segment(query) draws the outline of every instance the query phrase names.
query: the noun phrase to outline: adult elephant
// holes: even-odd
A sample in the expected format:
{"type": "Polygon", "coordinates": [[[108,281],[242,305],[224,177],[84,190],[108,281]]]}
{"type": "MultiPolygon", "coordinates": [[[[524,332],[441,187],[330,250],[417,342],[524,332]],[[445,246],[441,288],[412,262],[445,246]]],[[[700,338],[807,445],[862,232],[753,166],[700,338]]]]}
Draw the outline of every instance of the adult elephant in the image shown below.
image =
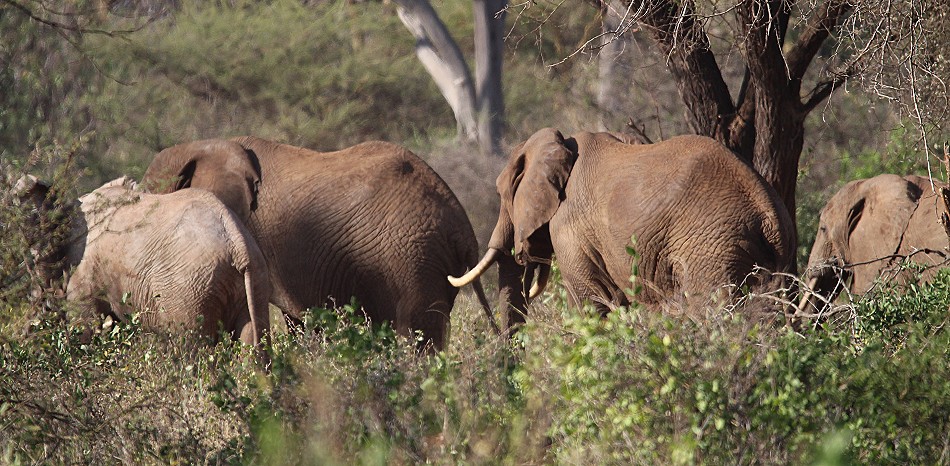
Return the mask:
{"type": "Polygon", "coordinates": [[[573,307],[587,300],[604,310],[631,302],[630,279],[634,258],[627,251],[633,237],[638,258],[638,282],[643,288],[636,300],[649,304],[664,304],[684,299],[706,301],[718,288],[728,284],[760,285],[773,279],[766,273],[754,274],[758,267],[777,272],[791,272],[796,244],[793,222],[777,195],[758,174],[718,142],[702,136],[682,136],[654,144],[636,145],[627,143],[608,133],[580,133],[565,139],[560,132],[549,128],[540,130],[512,151],[508,164],[496,180],[501,202],[499,217],[484,257],[473,271],[452,283],[462,285],[481,274],[496,259],[499,263],[499,280],[503,300],[511,304],[509,322],[522,322],[528,296],[536,296],[545,286],[553,254],[556,258],[573,307]],[[525,292],[537,270],[539,279],[530,292],[525,292]]]}
{"type": "MultiPolygon", "coordinates": [[[[88,310],[125,321],[134,311],[145,329],[177,330],[188,327],[215,340],[220,329],[249,344],[259,345],[269,330],[268,300],[271,290],[263,255],[238,218],[210,193],[198,190],[161,195],[143,193],[135,190],[131,179],[123,177],[112,181],[64,206],[71,232],[60,247],[50,250],[39,258],[47,281],[63,275],[67,269],[72,269],[66,284],[67,299],[88,310]]],[[[24,177],[17,184],[18,199],[31,201],[46,218],[54,203],[48,186],[33,177],[24,177]]],[[[51,230],[59,226],[45,224],[38,218],[38,228],[51,230]]]]}
{"type": "MultiPolygon", "coordinates": [[[[424,338],[422,345],[444,346],[450,313],[458,290],[447,282],[446,275],[463,273],[478,260],[477,241],[466,213],[445,182],[415,154],[397,145],[380,141],[368,142],[335,152],[319,152],[251,137],[241,137],[228,140],[205,140],[169,147],[155,156],[142,181],[151,191],[168,192],[189,187],[210,190],[242,218],[263,252],[267,262],[274,291],[271,301],[291,319],[300,319],[306,308],[347,304],[354,297],[374,322],[388,320],[404,336],[420,330],[424,338]]],[[[481,285],[475,282],[475,290],[490,315],[481,285]]]]}
{"type": "Polygon", "coordinates": [[[898,266],[906,259],[929,268],[923,273],[926,280],[938,270],[936,266],[945,264],[950,243],[947,234],[939,221],[940,198],[933,190],[929,179],[914,175],[902,177],[894,174],[884,174],[871,178],[851,181],[835,194],[822,209],[815,241],[810,254],[806,276],[811,288],[828,299],[832,299],[846,285],[852,293],[861,294],[867,292],[879,277],[904,279],[909,275],[898,266]]]}

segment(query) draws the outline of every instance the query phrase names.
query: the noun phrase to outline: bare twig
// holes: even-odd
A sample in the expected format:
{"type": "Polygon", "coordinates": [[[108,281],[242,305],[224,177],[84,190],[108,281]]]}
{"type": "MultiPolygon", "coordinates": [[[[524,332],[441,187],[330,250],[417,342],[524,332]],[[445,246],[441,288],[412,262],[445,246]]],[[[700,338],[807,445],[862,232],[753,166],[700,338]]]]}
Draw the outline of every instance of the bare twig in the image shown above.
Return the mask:
{"type": "Polygon", "coordinates": [[[26,15],[33,20],[56,29],[85,34],[95,34],[104,35],[110,37],[120,37],[140,30],[152,21],[150,20],[132,29],[114,30],[102,29],[70,24],[43,17],[24,4],[14,0],[0,0],[0,3],[8,5],[26,15]]]}
{"type": "Polygon", "coordinates": [[[637,126],[631,116],[625,125],[633,131],[635,136],[641,143],[646,144],[653,144],[653,142],[646,134],[643,127],[637,126]]]}

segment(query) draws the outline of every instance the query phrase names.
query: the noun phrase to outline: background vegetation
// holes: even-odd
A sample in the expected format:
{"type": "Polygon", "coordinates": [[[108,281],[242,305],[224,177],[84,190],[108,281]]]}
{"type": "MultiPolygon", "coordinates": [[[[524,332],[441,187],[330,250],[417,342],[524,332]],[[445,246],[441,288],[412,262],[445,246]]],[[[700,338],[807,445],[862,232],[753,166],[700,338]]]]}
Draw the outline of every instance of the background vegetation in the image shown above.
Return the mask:
{"type": "MultiPolygon", "coordinates": [[[[61,18],[67,24],[129,33],[99,34],[48,27],[0,2],[0,227],[0,463],[292,463],[659,464],[726,463],[805,464],[950,464],[950,337],[947,331],[950,274],[941,273],[931,284],[883,287],[859,302],[839,305],[827,320],[795,328],[751,317],[768,304],[755,296],[733,307],[709,310],[704,319],[658,316],[634,307],[602,319],[567,310],[559,287],[531,308],[530,326],[511,344],[492,336],[472,299],[461,295],[452,316],[452,341],[444,354],[419,356],[387,327],[368,327],[353,309],[316,310],[300,332],[276,332],[272,370],[264,373],[240,345],[206,346],[192,337],[145,334],[134,325],[113,325],[73,313],[53,288],[44,291],[31,272],[31,247],[22,226],[27,213],[13,202],[8,191],[20,174],[29,172],[54,180],[61,191],[75,196],[123,173],[139,177],[155,152],[175,143],[201,138],[249,134],[319,149],[337,149],[371,138],[406,144],[429,161],[459,195],[484,242],[498,212],[493,180],[505,161],[474,156],[475,149],[456,144],[453,115],[413,55],[411,38],[397,21],[392,5],[370,2],[288,1],[183,2],[173,12],[144,1],[115,2],[109,15],[95,8],[101,1],[75,2],[80,15],[61,18]]],[[[506,44],[505,87],[509,146],[547,125],[569,132],[596,127],[604,118],[595,105],[597,62],[583,55],[552,68],[545,65],[578,49],[600,22],[588,6],[561,4],[545,29],[530,20],[514,21],[506,44]]],[[[809,250],[820,206],[845,181],[884,172],[927,174],[917,135],[891,106],[855,88],[836,93],[827,107],[810,115],[799,179],[800,265],[809,250]]],[[[687,132],[676,113],[678,97],[664,73],[653,72],[664,58],[631,50],[637,87],[619,97],[606,124],[616,130],[628,116],[650,124],[651,136],[687,132]]],[[[471,10],[466,1],[434,4],[456,38],[471,38],[471,10]]]]}

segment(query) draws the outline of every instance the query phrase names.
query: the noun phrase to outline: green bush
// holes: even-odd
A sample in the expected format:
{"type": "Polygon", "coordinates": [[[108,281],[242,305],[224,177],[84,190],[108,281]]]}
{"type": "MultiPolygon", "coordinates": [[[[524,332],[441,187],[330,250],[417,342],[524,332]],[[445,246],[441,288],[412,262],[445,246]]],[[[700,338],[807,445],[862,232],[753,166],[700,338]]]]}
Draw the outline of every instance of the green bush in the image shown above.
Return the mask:
{"type": "Polygon", "coordinates": [[[553,395],[552,433],[555,457],[566,463],[589,462],[604,464],[652,464],[733,463],[798,464],[821,460],[828,464],[939,464],[950,432],[950,365],[948,337],[944,327],[948,302],[943,302],[941,322],[915,324],[906,328],[900,351],[868,335],[859,339],[846,332],[823,328],[801,334],[754,325],[736,316],[711,317],[702,322],[658,316],[636,309],[624,309],[605,318],[577,316],[566,319],[564,331],[571,336],[554,345],[551,356],[559,389],[553,395]]]}
{"type": "Polygon", "coordinates": [[[610,313],[607,317],[567,310],[556,297],[532,308],[528,327],[510,344],[490,333],[473,299],[464,297],[455,311],[450,348],[432,356],[416,352],[415,342],[396,336],[388,326],[371,326],[353,306],[316,311],[304,320],[305,328],[273,335],[272,367],[264,373],[246,346],[227,342],[208,348],[198,338],[143,334],[132,322],[93,332],[65,321],[35,320],[27,334],[4,334],[0,348],[0,449],[11,462],[86,462],[112,458],[130,462],[237,462],[333,464],[481,463],[716,464],[939,464],[950,432],[950,339],[946,330],[948,274],[942,273],[932,285],[918,285],[901,300],[870,299],[855,305],[855,320],[836,327],[822,326],[799,333],[754,318],[742,307],[689,317],[664,316],[635,307],[610,313]]]}
{"type": "Polygon", "coordinates": [[[35,322],[28,334],[16,338],[4,337],[0,346],[0,421],[4,434],[0,439],[0,449],[9,461],[34,463],[101,462],[110,459],[126,463],[211,462],[228,462],[239,456],[244,445],[242,425],[237,413],[219,409],[210,400],[213,395],[215,374],[227,367],[242,366],[245,374],[252,358],[247,348],[221,346],[215,350],[196,346],[194,338],[171,339],[142,334],[135,325],[118,324],[106,333],[89,335],[88,330],[55,321],[35,322]]]}
{"type": "Polygon", "coordinates": [[[888,347],[899,348],[900,343],[908,332],[914,333],[916,327],[939,329],[947,320],[950,307],[950,269],[941,269],[927,282],[921,282],[920,276],[906,284],[899,283],[877,286],[857,303],[857,316],[855,320],[855,333],[862,338],[877,342],[888,347]]]}

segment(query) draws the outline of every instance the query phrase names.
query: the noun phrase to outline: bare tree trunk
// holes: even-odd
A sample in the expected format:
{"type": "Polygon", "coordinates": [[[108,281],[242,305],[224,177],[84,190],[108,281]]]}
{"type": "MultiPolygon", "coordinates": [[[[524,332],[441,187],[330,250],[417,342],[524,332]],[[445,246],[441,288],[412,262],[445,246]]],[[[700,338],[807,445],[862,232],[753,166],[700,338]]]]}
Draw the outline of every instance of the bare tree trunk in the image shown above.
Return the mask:
{"type": "Polygon", "coordinates": [[[503,38],[507,0],[474,0],[474,4],[476,80],[476,106],[478,114],[479,145],[483,155],[501,155],[500,143],[503,129],[504,105],[502,88],[503,38]]]}
{"type": "Polygon", "coordinates": [[[482,155],[501,155],[500,147],[504,118],[504,105],[502,88],[503,38],[507,0],[474,0],[476,76],[473,80],[461,51],[430,4],[427,0],[394,0],[399,17],[416,39],[416,54],[433,79],[454,112],[461,140],[477,143],[482,155]]]}
{"type": "Polygon", "coordinates": [[[796,96],[769,94],[758,89],[756,93],[755,118],[753,123],[748,123],[756,128],[752,158],[752,165],[756,170],[778,193],[789,213],[795,218],[796,206],[796,190],[799,161],[804,144],[804,115],[798,110],[801,105],[796,96]]]}
{"type": "Polygon", "coordinates": [[[471,75],[461,51],[431,5],[427,0],[394,0],[399,18],[416,39],[416,52],[420,61],[431,76],[452,109],[457,123],[460,138],[467,141],[476,142],[479,136],[475,98],[476,92],[471,75]]]}

